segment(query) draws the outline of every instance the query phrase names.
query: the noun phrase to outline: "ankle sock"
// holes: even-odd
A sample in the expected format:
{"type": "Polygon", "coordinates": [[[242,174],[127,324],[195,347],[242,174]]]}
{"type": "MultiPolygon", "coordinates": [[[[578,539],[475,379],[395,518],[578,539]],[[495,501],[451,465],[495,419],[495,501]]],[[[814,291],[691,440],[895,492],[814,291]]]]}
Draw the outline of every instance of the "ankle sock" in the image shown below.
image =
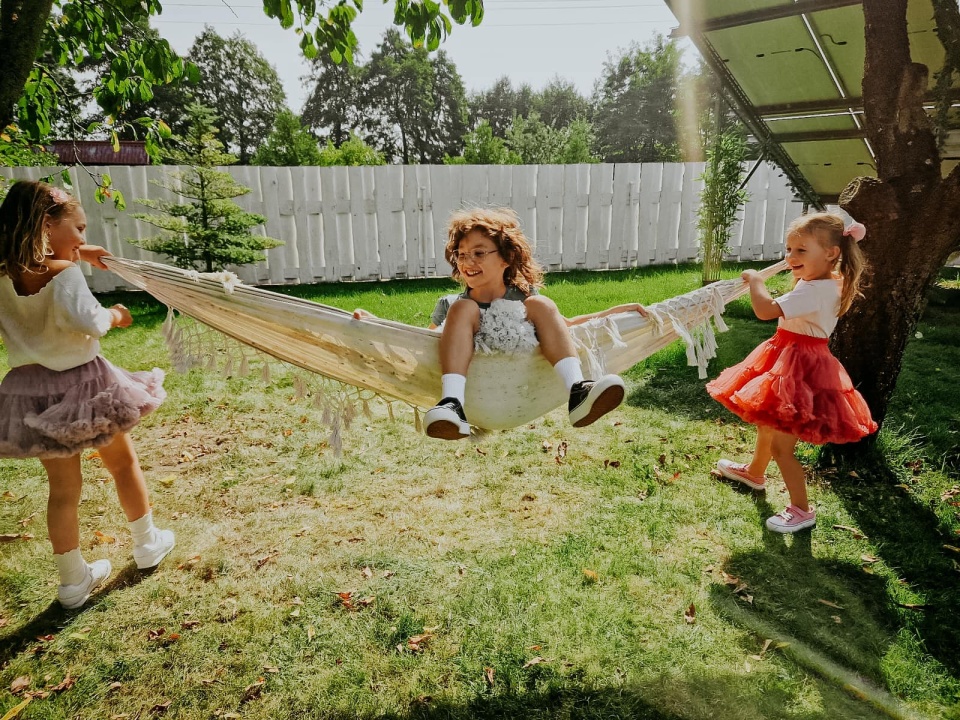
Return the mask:
{"type": "Polygon", "coordinates": [[[88,568],[86,563],[83,558],[79,548],[77,548],[62,554],[54,554],[54,558],[58,569],[61,585],[76,585],[84,581],[88,572],[88,568]]]}
{"type": "Polygon", "coordinates": [[[460,374],[448,373],[441,376],[442,385],[441,398],[451,397],[457,399],[462,405],[465,401],[465,389],[466,377],[460,374]]]}
{"type": "Polygon", "coordinates": [[[560,359],[553,367],[564,383],[568,392],[572,389],[573,385],[584,380],[581,363],[579,357],[573,356],[560,359]]]}
{"type": "Polygon", "coordinates": [[[128,524],[132,535],[135,546],[142,546],[149,543],[154,539],[155,527],[152,518],[152,510],[145,515],[138,519],[128,524]]]}

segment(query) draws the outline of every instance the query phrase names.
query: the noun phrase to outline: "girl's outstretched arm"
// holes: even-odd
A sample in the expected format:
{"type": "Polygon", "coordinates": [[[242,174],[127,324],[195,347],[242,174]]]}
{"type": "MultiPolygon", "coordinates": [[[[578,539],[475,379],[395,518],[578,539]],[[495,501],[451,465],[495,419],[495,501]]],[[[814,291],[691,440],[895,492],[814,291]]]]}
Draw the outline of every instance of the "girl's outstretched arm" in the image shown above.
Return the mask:
{"type": "Polygon", "coordinates": [[[647,311],[640,303],[627,303],[610,308],[602,311],[573,317],[574,318],[564,318],[567,326],[573,326],[581,324],[595,318],[599,318],[621,313],[638,312],[642,317],[647,317],[647,311]]]}
{"type": "Polygon", "coordinates": [[[86,244],[79,247],[79,251],[80,259],[87,262],[91,265],[100,269],[107,270],[107,266],[103,263],[101,258],[112,255],[107,250],[100,246],[86,244]]]}
{"type": "Polygon", "coordinates": [[[783,316],[783,312],[779,304],[774,301],[766,287],[764,279],[754,270],[745,270],[740,277],[749,284],[751,303],[756,316],[761,320],[772,320],[783,316]]]}

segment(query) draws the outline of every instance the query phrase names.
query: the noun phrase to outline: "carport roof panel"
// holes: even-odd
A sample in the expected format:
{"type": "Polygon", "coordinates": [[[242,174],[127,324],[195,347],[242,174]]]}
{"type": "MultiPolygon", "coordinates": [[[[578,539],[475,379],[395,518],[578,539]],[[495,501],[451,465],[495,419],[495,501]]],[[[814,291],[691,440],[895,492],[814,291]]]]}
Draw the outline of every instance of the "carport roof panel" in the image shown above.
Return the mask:
{"type": "MultiPolygon", "coordinates": [[[[731,80],[742,114],[745,107],[751,128],[762,131],[762,141],[779,149],[770,155],[782,164],[803,194],[811,190],[825,199],[832,199],[854,176],[875,174],[873,157],[859,127],[864,59],[864,20],[860,0],[664,0],[680,21],[680,33],[689,35],[708,62],[719,68],[729,87],[731,80]]],[[[945,53],[936,35],[932,0],[908,0],[908,29],[913,60],[929,66],[931,90],[945,53]]]]}

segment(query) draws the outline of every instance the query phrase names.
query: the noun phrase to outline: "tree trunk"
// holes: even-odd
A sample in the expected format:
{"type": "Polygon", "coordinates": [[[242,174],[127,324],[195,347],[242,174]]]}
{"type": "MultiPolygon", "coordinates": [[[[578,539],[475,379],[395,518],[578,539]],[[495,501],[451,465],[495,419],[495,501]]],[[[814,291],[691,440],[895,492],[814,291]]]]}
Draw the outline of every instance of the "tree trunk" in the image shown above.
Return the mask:
{"type": "Polygon", "coordinates": [[[883,423],[902,363],[903,354],[921,316],[926,293],[952,250],[960,248],[960,227],[954,219],[960,214],[960,167],[943,179],[933,126],[922,106],[928,80],[926,67],[911,62],[906,22],[907,0],[863,0],[866,50],[863,85],[866,133],[876,154],[878,178],[856,178],[841,194],[840,205],[868,229],[862,247],[872,272],[863,291],[864,295],[839,322],[830,345],[867,401],[876,422],[883,423]]]}
{"type": "Polygon", "coordinates": [[[45,28],[52,9],[53,0],[1,0],[0,5],[0,46],[3,50],[4,69],[0,74],[0,131],[12,123],[14,118],[14,107],[20,98],[33,64],[37,57],[45,28]]]}

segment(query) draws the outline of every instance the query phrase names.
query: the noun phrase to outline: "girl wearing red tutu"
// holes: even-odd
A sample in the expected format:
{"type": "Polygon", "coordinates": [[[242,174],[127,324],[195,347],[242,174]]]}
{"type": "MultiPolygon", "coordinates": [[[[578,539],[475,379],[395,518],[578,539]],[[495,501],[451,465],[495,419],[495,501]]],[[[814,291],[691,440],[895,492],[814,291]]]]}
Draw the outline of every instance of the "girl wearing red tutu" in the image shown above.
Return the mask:
{"type": "Polygon", "coordinates": [[[87,448],[98,448],[101,461],[113,477],[119,499],[128,520],[133,540],[133,559],[140,570],[155,567],[174,546],[173,532],[154,527],[144,476],[128,432],[146,414],[156,409],[165,397],[162,369],[131,373],[112,365],[100,355],[99,338],[113,327],[128,327],[133,319],[123,304],[105,308],[92,296],[77,262],[81,257],[106,270],[99,257],[106,254],[102,248],[85,245],[86,216],[78,201],[60,189],[41,182],[17,181],[0,206],[0,332],[11,368],[0,383],[0,458],[39,458],[49,478],[47,527],[60,577],[58,599],[65,608],[79,608],[112,572],[109,559],[86,563],[80,552],[78,511],[82,482],[80,452],[87,448]]]}
{"type": "Polygon", "coordinates": [[[842,217],[828,213],[802,215],[788,227],[784,256],[795,278],[795,289],[774,300],[756,270],[745,270],[741,277],[749,283],[752,307],[760,320],[778,319],[778,328],[774,336],[757,347],[742,363],[726,369],[706,387],[711,396],[744,420],[757,426],[758,434],[754,454],[749,464],[738,464],[722,458],[716,465],[721,475],[758,491],[767,487],[765,471],[771,459],[777,463],[790,496],[790,505],[782,512],[766,520],[767,529],[789,534],[816,525],[816,512],[808,503],[804,471],[794,454],[798,439],[813,444],[855,442],[878,429],[865,402],[840,363],[828,350],[828,341],[840,315],[848,310],[856,297],[866,263],[857,243],[866,235],[864,225],[855,222],[845,229],[842,217]]]}

